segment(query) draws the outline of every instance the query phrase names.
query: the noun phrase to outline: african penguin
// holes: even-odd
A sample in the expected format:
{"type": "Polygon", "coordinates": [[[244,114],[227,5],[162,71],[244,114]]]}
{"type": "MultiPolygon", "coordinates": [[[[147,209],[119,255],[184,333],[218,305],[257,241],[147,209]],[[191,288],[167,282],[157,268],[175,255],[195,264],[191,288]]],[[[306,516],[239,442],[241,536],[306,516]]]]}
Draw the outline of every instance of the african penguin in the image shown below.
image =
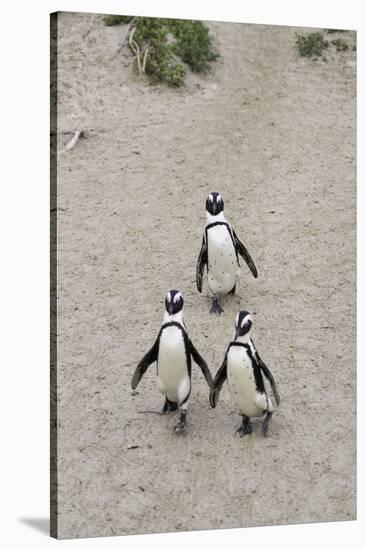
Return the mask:
{"type": "Polygon", "coordinates": [[[241,436],[252,433],[253,428],[250,417],[264,417],[262,428],[263,435],[267,435],[269,423],[273,413],[273,403],[267,394],[262,375],[266,377],[270,383],[276,404],[281,404],[275,381],[270,371],[261,359],[250,336],[252,324],[252,316],[246,311],[241,311],[236,315],[234,339],[228,346],[222,366],[216,373],[210,394],[210,405],[215,408],[223,383],[227,378],[229,391],[232,403],[242,416],[242,424],[237,430],[241,436]]]}
{"type": "Polygon", "coordinates": [[[139,362],[133,376],[131,385],[134,390],[147,369],[153,362],[157,361],[157,383],[159,391],[165,396],[165,402],[161,414],[171,413],[180,407],[180,419],[175,428],[176,433],[185,431],[188,402],[191,390],[191,366],[192,358],[201,369],[210,389],[212,385],[212,377],[205,361],[198,352],[189,339],[183,317],[183,308],[184,302],[183,295],[178,290],[171,290],[166,294],[164,319],[156,340],[152,347],[139,362]]]}
{"type": "Polygon", "coordinates": [[[224,295],[229,293],[234,294],[240,273],[239,255],[241,255],[247,264],[254,277],[257,278],[257,269],[247,249],[239,239],[231,226],[224,217],[224,203],[220,193],[213,192],[209,194],[206,203],[206,214],[207,218],[201,248],[197,262],[196,273],[196,283],[198,291],[202,293],[202,283],[204,268],[207,267],[208,285],[212,298],[212,306],[210,312],[220,314],[223,312],[219,300],[220,295],[224,295]]]}

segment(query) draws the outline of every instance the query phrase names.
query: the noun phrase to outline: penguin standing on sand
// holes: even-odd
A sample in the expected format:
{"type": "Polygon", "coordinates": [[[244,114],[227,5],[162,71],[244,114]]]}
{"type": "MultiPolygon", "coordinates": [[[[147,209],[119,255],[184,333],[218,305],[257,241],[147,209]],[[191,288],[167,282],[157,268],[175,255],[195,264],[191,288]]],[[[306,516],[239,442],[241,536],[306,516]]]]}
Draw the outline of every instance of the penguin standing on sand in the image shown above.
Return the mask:
{"type": "Polygon", "coordinates": [[[236,315],[234,340],[228,346],[223,363],[215,376],[210,395],[210,405],[215,408],[221,388],[227,378],[230,396],[233,404],[242,416],[242,424],[237,430],[241,437],[252,433],[253,428],[250,417],[264,417],[262,428],[263,435],[267,435],[269,423],[273,413],[273,404],[266,391],[262,374],[268,379],[277,405],[281,404],[275,381],[270,371],[261,359],[250,336],[252,321],[250,313],[242,311],[236,315]]]}
{"type": "Polygon", "coordinates": [[[220,305],[219,299],[220,295],[224,295],[229,293],[234,294],[240,273],[239,255],[241,255],[247,264],[254,277],[257,278],[257,269],[249,253],[232,228],[225,218],[223,211],[224,209],[224,203],[220,194],[216,192],[211,192],[206,202],[206,211],[207,219],[203,237],[201,250],[198,258],[196,272],[196,283],[198,291],[202,293],[202,283],[204,268],[207,267],[208,282],[208,286],[212,296],[212,306],[210,312],[221,314],[223,310],[220,305]]]}
{"type": "Polygon", "coordinates": [[[163,322],[155,343],[140,361],[133,376],[131,385],[134,390],[147,369],[153,362],[157,361],[157,382],[159,391],[165,396],[165,402],[161,414],[171,413],[180,407],[180,418],[175,428],[176,432],[185,432],[188,403],[191,390],[191,366],[192,358],[201,369],[210,389],[212,385],[212,377],[205,361],[193,345],[187,334],[186,328],[183,318],[183,308],[184,302],[182,294],[176,290],[171,290],[166,294],[165,305],[166,309],[163,322]]]}

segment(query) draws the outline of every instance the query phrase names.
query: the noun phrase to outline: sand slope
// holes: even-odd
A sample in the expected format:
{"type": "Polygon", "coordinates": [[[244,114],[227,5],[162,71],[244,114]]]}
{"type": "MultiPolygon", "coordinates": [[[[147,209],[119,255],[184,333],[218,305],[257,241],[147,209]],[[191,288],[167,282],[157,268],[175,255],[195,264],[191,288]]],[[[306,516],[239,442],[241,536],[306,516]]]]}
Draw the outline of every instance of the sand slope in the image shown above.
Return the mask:
{"type": "MultiPolygon", "coordinates": [[[[59,276],[58,370],[59,392],[59,537],[72,537],[354,519],[356,514],[356,340],[356,52],[335,53],[334,46],[324,62],[299,58],[295,49],[295,28],[232,24],[210,23],[221,58],[209,77],[190,76],[184,91],[150,87],[133,76],[128,48],[118,50],[125,27],[105,27],[99,15],[61,14],[59,21],[59,152],[71,137],[61,133],[82,128],[87,134],[72,151],[60,155],[58,172],[59,276]],[[209,408],[207,387],[200,371],[194,366],[188,435],[180,437],[172,432],[176,418],[139,413],[143,410],[159,410],[162,405],[152,366],[138,387],[138,395],[131,396],[130,381],[137,362],[154,341],[162,319],[165,292],[178,287],[185,295],[185,316],[191,338],[215,374],[222,361],[237,311],[244,308],[254,312],[253,338],[262,357],[276,377],[282,401],[265,440],[257,425],[252,436],[241,439],[234,433],[241,420],[232,410],[226,385],[216,411],[209,408]],[[210,316],[207,284],[201,296],[195,290],[195,268],[204,222],[204,202],[209,191],[221,191],[227,216],[257,262],[259,277],[255,281],[244,266],[237,295],[223,300],[224,313],[220,318],[210,316]]],[[[341,35],[351,44],[355,44],[355,32],[341,35]]]]}

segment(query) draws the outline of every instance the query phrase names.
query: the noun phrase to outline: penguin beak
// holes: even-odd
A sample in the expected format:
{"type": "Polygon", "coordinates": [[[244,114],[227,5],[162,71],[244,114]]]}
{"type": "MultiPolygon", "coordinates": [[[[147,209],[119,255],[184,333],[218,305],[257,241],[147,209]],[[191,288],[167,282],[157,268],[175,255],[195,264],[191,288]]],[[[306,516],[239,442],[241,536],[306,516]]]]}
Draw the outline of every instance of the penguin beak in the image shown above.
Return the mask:
{"type": "Polygon", "coordinates": [[[174,306],[173,303],[169,303],[168,306],[168,308],[167,309],[169,314],[172,315],[174,310],[174,306]]]}
{"type": "Polygon", "coordinates": [[[216,202],[214,202],[212,206],[213,214],[214,215],[216,215],[217,211],[217,206],[218,206],[216,202]]]}
{"type": "Polygon", "coordinates": [[[236,326],[235,333],[235,339],[237,339],[240,335],[240,327],[238,326],[236,326]]]}

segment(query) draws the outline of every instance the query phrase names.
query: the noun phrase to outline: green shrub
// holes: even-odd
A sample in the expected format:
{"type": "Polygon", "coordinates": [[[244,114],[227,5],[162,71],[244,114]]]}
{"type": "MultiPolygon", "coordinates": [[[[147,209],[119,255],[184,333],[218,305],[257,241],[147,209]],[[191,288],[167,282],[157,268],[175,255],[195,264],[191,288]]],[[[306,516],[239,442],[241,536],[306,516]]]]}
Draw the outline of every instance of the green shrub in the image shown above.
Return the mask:
{"type": "Polygon", "coordinates": [[[169,26],[172,33],[176,38],[176,42],[174,46],[174,52],[181,57],[184,62],[187,63],[193,72],[208,72],[210,68],[210,63],[214,61],[218,58],[218,54],[212,50],[212,42],[209,30],[201,21],[177,20],[172,20],[169,26]]]}
{"type": "Polygon", "coordinates": [[[302,56],[310,57],[315,56],[321,56],[324,49],[328,48],[329,44],[327,40],[325,40],[321,32],[312,32],[314,33],[302,34],[296,33],[296,42],[301,57],[302,56]]]}
{"type": "Polygon", "coordinates": [[[344,51],[349,49],[349,47],[346,41],[340,38],[333,40],[332,41],[332,45],[333,43],[336,47],[336,50],[339,51],[344,51]]]}
{"type": "Polygon", "coordinates": [[[129,16],[111,15],[105,15],[103,18],[104,23],[108,26],[112,26],[117,25],[123,23],[129,23],[133,18],[133,16],[129,16]]]}
{"type": "Polygon", "coordinates": [[[166,19],[144,17],[106,16],[102,19],[108,25],[123,23],[130,23],[132,19],[136,20],[130,30],[129,41],[130,46],[136,57],[139,72],[147,74],[152,83],[164,82],[171,86],[179,87],[184,84],[186,70],[184,66],[177,61],[177,56],[195,72],[208,72],[211,67],[211,63],[217,59],[219,55],[212,49],[212,40],[207,27],[200,21],[166,19]]]}

